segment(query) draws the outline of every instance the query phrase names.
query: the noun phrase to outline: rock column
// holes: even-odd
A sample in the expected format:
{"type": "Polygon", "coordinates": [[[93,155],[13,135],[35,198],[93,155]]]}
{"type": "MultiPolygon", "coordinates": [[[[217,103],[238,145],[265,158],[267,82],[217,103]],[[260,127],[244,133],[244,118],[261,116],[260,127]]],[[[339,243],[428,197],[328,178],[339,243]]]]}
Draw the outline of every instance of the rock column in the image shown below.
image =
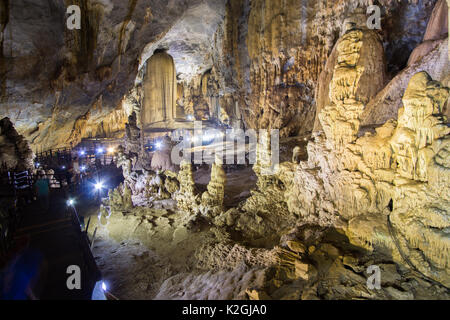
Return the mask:
{"type": "Polygon", "coordinates": [[[165,52],[157,52],[148,60],[147,69],[144,81],[144,102],[142,116],[144,125],[165,121],[169,121],[176,118],[177,81],[176,76],[176,71],[173,59],[170,55],[165,52]]]}

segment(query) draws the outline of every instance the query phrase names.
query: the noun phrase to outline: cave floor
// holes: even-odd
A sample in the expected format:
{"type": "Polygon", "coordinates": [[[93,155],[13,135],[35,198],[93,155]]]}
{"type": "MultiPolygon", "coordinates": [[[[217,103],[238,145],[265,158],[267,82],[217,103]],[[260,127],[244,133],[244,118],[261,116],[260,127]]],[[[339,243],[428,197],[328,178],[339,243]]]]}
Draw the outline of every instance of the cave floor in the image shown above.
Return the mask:
{"type": "MultiPolygon", "coordinates": [[[[314,234],[313,238],[305,242],[308,248],[306,260],[314,267],[313,276],[307,280],[279,274],[277,263],[268,261],[279,253],[278,246],[267,248],[255,248],[223,231],[207,223],[201,223],[189,231],[183,224],[183,216],[165,203],[151,208],[137,207],[129,211],[111,216],[108,229],[99,228],[93,250],[94,257],[111,292],[117,297],[124,300],[171,299],[215,300],[236,299],[267,299],[288,300],[311,299],[395,299],[399,300],[420,299],[449,299],[450,295],[446,290],[427,281],[403,266],[393,262],[392,258],[378,253],[376,249],[371,252],[351,245],[341,230],[305,226],[305,234],[314,234]],[[367,268],[372,265],[378,265],[382,271],[381,290],[369,290],[367,286],[367,268]]],[[[257,183],[251,168],[244,167],[238,170],[232,169],[227,171],[226,205],[231,207],[248,197],[248,191],[257,183]]],[[[205,189],[211,172],[207,167],[200,167],[194,174],[197,185],[205,189]]],[[[85,216],[98,217],[98,203],[88,202],[80,210],[85,216]]],[[[94,231],[95,222],[91,222],[90,235],[94,231]]]]}

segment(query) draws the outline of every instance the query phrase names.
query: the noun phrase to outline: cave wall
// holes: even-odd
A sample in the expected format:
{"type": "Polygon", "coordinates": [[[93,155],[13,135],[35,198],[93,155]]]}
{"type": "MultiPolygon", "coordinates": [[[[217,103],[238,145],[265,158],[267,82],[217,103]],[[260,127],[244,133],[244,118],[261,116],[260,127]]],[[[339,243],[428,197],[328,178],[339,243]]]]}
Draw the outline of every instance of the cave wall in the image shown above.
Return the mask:
{"type": "Polygon", "coordinates": [[[386,78],[379,76],[380,81],[369,95],[368,99],[378,93],[390,78],[406,66],[410,53],[422,41],[428,21],[436,1],[324,1],[304,1],[246,0],[230,0],[227,5],[227,12],[224,23],[218,31],[215,45],[219,47],[221,55],[216,55],[215,66],[222,99],[221,104],[235,118],[237,104],[247,127],[255,128],[281,128],[281,136],[288,136],[313,130],[315,121],[317,128],[316,107],[319,102],[322,106],[328,98],[326,92],[317,96],[319,79],[333,50],[339,37],[343,32],[343,21],[353,14],[358,7],[365,9],[369,4],[379,4],[382,10],[382,30],[376,32],[384,49],[384,57],[378,57],[381,65],[374,66],[373,72],[386,71],[386,78]]]}
{"type": "Polygon", "coordinates": [[[133,105],[128,102],[134,99],[130,92],[133,88],[139,68],[139,59],[147,44],[156,42],[178,22],[189,8],[196,7],[208,1],[160,0],[150,2],[133,0],[128,1],[116,0],[79,0],[75,1],[43,0],[16,0],[3,2],[2,10],[0,71],[2,80],[0,116],[8,116],[18,129],[32,144],[35,150],[45,150],[52,147],[74,145],[83,137],[96,136],[111,136],[118,131],[122,131],[133,105]],[[81,9],[81,30],[67,30],[66,25],[66,8],[67,4],[78,4],[81,9]]]}
{"type": "Polygon", "coordinates": [[[249,0],[181,0],[161,1],[77,0],[69,4],[78,4],[82,10],[81,30],[67,30],[66,23],[68,1],[2,1],[0,74],[2,78],[0,116],[8,116],[36,150],[78,143],[82,137],[120,136],[123,132],[126,121],[132,111],[140,111],[145,64],[157,49],[165,49],[174,58],[178,84],[182,89],[178,90],[178,109],[199,118],[215,117],[236,127],[265,128],[280,128],[282,137],[313,131],[318,101],[328,95],[317,97],[319,78],[343,30],[343,21],[359,6],[363,8],[372,3],[379,4],[382,9],[382,30],[377,33],[384,48],[387,81],[407,65],[410,54],[423,40],[429,18],[437,0],[398,1],[386,0],[375,1],[249,0]],[[207,72],[208,81],[201,81],[207,72]]]}

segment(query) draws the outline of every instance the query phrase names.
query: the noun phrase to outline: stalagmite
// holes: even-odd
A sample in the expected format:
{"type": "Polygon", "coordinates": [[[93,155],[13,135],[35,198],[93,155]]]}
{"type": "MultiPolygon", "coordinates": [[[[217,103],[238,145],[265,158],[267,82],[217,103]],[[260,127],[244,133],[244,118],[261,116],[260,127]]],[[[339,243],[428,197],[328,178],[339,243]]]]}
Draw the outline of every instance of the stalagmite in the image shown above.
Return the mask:
{"type": "Polygon", "coordinates": [[[203,208],[203,214],[214,217],[223,212],[223,202],[225,194],[226,175],[224,170],[222,166],[223,165],[222,160],[217,156],[214,164],[213,162],[211,173],[211,179],[207,187],[207,191],[202,195],[202,199],[201,203],[203,208]]]}
{"type": "Polygon", "coordinates": [[[185,212],[190,212],[192,213],[196,212],[197,206],[200,201],[200,197],[197,192],[193,178],[192,167],[191,163],[183,161],[180,166],[180,170],[178,174],[178,180],[180,183],[180,189],[175,196],[179,209],[185,212]]]}
{"type": "Polygon", "coordinates": [[[172,150],[171,141],[169,137],[165,136],[162,140],[161,138],[160,146],[159,150],[156,151],[153,156],[151,163],[151,168],[156,171],[156,170],[163,171],[167,170],[174,171],[174,166],[171,159],[171,152],[172,150]]]}
{"type": "MultiPolygon", "coordinates": [[[[385,84],[386,78],[386,66],[385,55],[383,45],[378,34],[373,30],[369,30],[366,25],[367,20],[364,13],[358,12],[347,18],[343,25],[344,32],[349,32],[353,29],[362,32],[357,36],[360,37],[354,50],[353,54],[354,61],[349,62],[354,66],[358,65],[361,71],[360,79],[355,87],[355,92],[353,98],[365,104],[379,92],[385,84]]],[[[344,35],[337,42],[330,56],[324,69],[319,77],[316,95],[317,106],[316,119],[314,126],[315,131],[321,130],[322,126],[319,120],[319,116],[322,109],[330,104],[332,98],[331,95],[336,94],[330,86],[334,74],[338,65],[343,63],[338,58],[343,55],[342,46],[346,47],[349,45],[342,42],[349,42],[349,37],[344,35]]]]}

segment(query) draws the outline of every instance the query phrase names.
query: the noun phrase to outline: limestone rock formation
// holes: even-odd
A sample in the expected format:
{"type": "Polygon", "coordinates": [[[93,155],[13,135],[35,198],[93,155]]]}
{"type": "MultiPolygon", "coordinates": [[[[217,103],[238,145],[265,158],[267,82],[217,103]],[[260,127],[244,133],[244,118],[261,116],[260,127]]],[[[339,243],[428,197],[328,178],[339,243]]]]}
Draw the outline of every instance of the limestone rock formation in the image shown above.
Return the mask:
{"type": "MultiPolygon", "coordinates": [[[[329,83],[333,72],[335,53],[328,59],[339,37],[344,33],[343,22],[346,17],[353,16],[360,8],[365,13],[368,1],[287,1],[280,5],[279,1],[255,1],[233,0],[228,3],[225,21],[217,33],[217,46],[224,48],[216,53],[217,58],[213,70],[216,70],[220,90],[223,94],[221,105],[236,123],[243,117],[246,126],[253,128],[280,128],[282,137],[310,132],[314,127],[314,117],[316,121],[316,128],[320,126],[315,109],[315,105],[322,107],[327,104],[329,83]],[[324,69],[325,74],[322,79],[318,78],[324,69]]],[[[384,67],[388,66],[389,74],[394,74],[403,68],[412,50],[422,41],[424,32],[435,1],[408,1],[402,2],[386,0],[381,3],[383,8],[382,32],[367,32],[370,44],[363,53],[363,57],[369,58],[366,71],[367,79],[363,76],[361,88],[361,98],[367,99],[364,90],[371,97],[384,87],[384,67]],[[385,61],[380,53],[385,48],[385,61]],[[367,78],[373,81],[373,86],[365,86],[370,82],[367,78]]],[[[360,20],[360,25],[364,27],[368,17],[360,20]]]]}
{"type": "Polygon", "coordinates": [[[216,158],[216,162],[212,164],[211,179],[207,187],[207,191],[202,194],[200,211],[201,211],[203,215],[210,216],[214,217],[223,212],[223,202],[225,194],[226,175],[224,170],[222,166],[222,159],[216,158]]]}
{"type": "MultiPolygon", "coordinates": [[[[13,118],[18,131],[41,150],[78,143],[84,137],[103,137],[122,138],[129,115],[141,107],[135,91],[144,85],[150,59],[157,49],[165,49],[173,59],[178,75],[177,85],[183,85],[184,114],[180,107],[171,109],[178,116],[192,114],[198,109],[198,118],[216,117],[217,111],[221,121],[235,127],[266,128],[280,128],[282,137],[312,131],[316,103],[315,99],[319,76],[342,30],[342,21],[359,7],[364,10],[368,4],[366,0],[339,1],[286,1],[281,6],[277,0],[264,1],[232,0],[155,1],[150,4],[138,1],[101,0],[73,1],[81,7],[83,28],[79,30],[68,30],[65,23],[67,3],[39,0],[32,2],[18,0],[9,3],[8,19],[2,20],[1,37],[4,59],[0,59],[0,76],[9,83],[2,89],[1,116],[13,118]],[[210,71],[204,82],[207,88],[207,96],[199,100],[200,95],[189,93],[202,86],[200,79],[210,71]],[[27,77],[28,74],[39,74],[38,79],[27,77]]],[[[381,33],[387,63],[392,74],[403,68],[403,61],[423,38],[426,26],[422,21],[429,20],[435,0],[401,1],[383,0],[383,29],[381,33]]],[[[329,96],[324,93],[319,96],[325,100],[329,96]]],[[[441,21],[439,14],[433,21],[441,21]]],[[[158,110],[163,106],[149,106],[158,110]]]]}
{"type": "Polygon", "coordinates": [[[334,148],[341,148],[350,142],[354,141],[358,133],[360,124],[359,119],[364,107],[364,103],[358,99],[357,94],[361,77],[365,70],[365,66],[360,65],[361,49],[363,45],[363,32],[352,26],[342,38],[337,48],[338,53],[336,66],[335,66],[332,80],[330,84],[330,105],[327,105],[319,114],[319,118],[324,131],[329,140],[334,144],[334,148]]]}
{"type": "MultiPolygon", "coordinates": [[[[384,87],[387,77],[385,73],[386,69],[384,49],[379,35],[375,31],[367,29],[365,15],[362,13],[356,14],[346,19],[344,23],[344,28],[348,30],[350,28],[358,29],[361,34],[354,52],[342,53],[342,47],[348,47],[349,37],[345,35],[338,40],[330,56],[324,69],[320,75],[317,86],[316,97],[316,120],[314,126],[315,131],[320,130],[322,127],[319,120],[319,116],[322,109],[331,103],[332,88],[331,80],[337,68],[344,63],[356,65],[360,68],[361,72],[358,84],[355,88],[355,99],[365,104],[379,92],[384,87]],[[353,55],[355,56],[348,59],[353,61],[342,62],[342,54],[353,55]]],[[[346,81],[342,79],[339,81],[346,81]]]]}
{"type": "Polygon", "coordinates": [[[163,51],[161,52],[157,51],[147,62],[146,73],[143,86],[144,92],[144,99],[142,115],[142,121],[144,125],[148,125],[154,123],[173,120],[177,117],[176,110],[177,86],[176,71],[173,59],[169,54],[163,51]]]}
{"type": "Polygon", "coordinates": [[[151,168],[156,171],[164,171],[166,170],[175,171],[175,167],[171,159],[171,155],[172,147],[170,138],[166,135],[160,142],[160,148],[156,151],[155,151],[151,161],[151,168]]]}
{"type": "Polygon", "coordinates": [[[446,0],[438,0],[435,6],[433,11],[424,36],[423,41],[412,53],[408,61],[408,66],[412,65],[428,54],[440,41],[445,39],[448,35],[448,6],[446,0]]]}
{"type": "Polygon", "coordinates": [[[137,120],[136,113],[134,112],[128,117],[128,122],[125,127],[125,136],[124,138],[125,152],[137,156],[142,152],[140,128],[137,125],[137,120]]]}
{"type": "MultiPolygon", "coordinates": [[[[45,0],[0,2],[0,114],[14,119],[19,131],[39,150],[79,143],[85,136],[124,139],[114,162],[122,169],[124,181],[103,199],[98,220],[92,222],[99,230],[95,253],[109,277],[113,268],[109,262],[120,260],[115,278],[117,291],[126,298],[173,299],[305,299],[449,299],[450,131],[448,124],[449,70],[446,5],[444,0],[335,0],[189,0],[151,1],[73,0],[82,10],[82,30],[68,30],[64,24],[67,1],[45,0]],[[287,138],[281,147],[263,131],[259,132],[254,169],[223,165],[218,158],[211,168],[195,170],[190,162],[182,162],[178,173],[171,160],[171,142],[167,135],[150,160],[143,154],[144,132],[156,136],[175,125],[191,127],[193,118],[216,123],[217,127],[280,129],[280,136],[287,138]],[[368,30],[366,8],[370,3],[382,6],[382,30],[368,30]],[[366,271],[376,264],[382,271],[382,290],[368,289],[366,271]],[[252,190],[241,190],[231,185],[244,170],[250,182],[252,190]],[[280,152],[288,162],[277,163],[280,152]]],[[[32,167],[32,151],[7,118],[0,121],[0,165],[16,170],[32,167]]],[[[59,187],[54,170],[43,171],[55,188],[59,187]]]]}
{"type": "MultiPolygon", "coordinates": [[[[370,101],[366,106],[361,118],[361,124],[368,127],[376,125],[381,125],[389,120],[398,118],[398,111],[402,105],[402,98],[412,76],[418,72],[425,71],[435,80],[443,82],[444,85],[449,85],[448,75],[450,74],[450,66],[448,56],[448,39],[446,35],[449,31],[443,26],[448,13],[443,14],[447,11],[445,1],[437,1],[433,11],[433,15],[429,20],[426,34],[423,38],[423,43],[418,45],[412,53],[407,64],[405,69],[402,70],[374,97],[370,101]]],[[[450,115],[447,107],[443,114],[450,115]]]]}
{"type": "Polygon", "coordinates": [[[28,143],[23,136],[18,134],[9,118],[0,119],[0,164],[1,170],[17,171],[32,170],[34,169],[33,158],[34,160],[34,154],[30,148],[28,143]]]}
{"type": "MultiPolygon", "coordinates": [[[[348,112],[343,114],[340,122],[329,121],[333,114],[325,108],[320,117],[325,124],[329,123],[335,129],[316,134],[308,146],[308,161],[297,165],[281,164],[279,172],[273,177],[265,177],[258,182],[258,189],[242,208],[244,212],[238,214],[233,224],[251,239],[275,229],[279,233],[291,223],[309,223],[340,228],[344,230],[352,243],[369,250],[379,250],[393,256],[395,260],[447,286],[450,282],[447,265],[449,260],[446,231],[448,216],[448,163],[444,160],[448,152],[449,130],[441,109],[449,96],[449,89],[434,81],[424,71],[413,76],[405,93],[398,121],[391,121],[376,129],[376,133],[359,138],[354,134],[358,130],[352,124],[358,124],[360,108],[356,113],[348,112]],[[283,210],[270,209],[277,203],[273,196],[274,181],[278,187],[278,204],[283,210]],[[258,217],[266,210],[271,210],[272,215],[258,217]],[[241,224],[253,225],[244,231],[241,224]],[[280,200],[280,194],[284,194],[284,199],[280,200]]],[[[349,94],[353,92],[358,81],[335,82],[333,101],[339,104],[343,101],[355,103],[349,94]]],[[[350,67],[346,79],[359,76],[350,67]]],[[[337,67],[337,78],[341,76],[337,67]]],[[[344,102],[341,107],[347,106],[344,102]]]]}
{"type": "Polygon", "coordinates": [[[179,210],[186,212],[195,213],[200,202],[200,196],[198,195],[193,177],[192,167],[191,163],[184,161],[180,164],[180,170],[178,174],[178,180],[180,183],[180,190],[175,196],[179,210]]]}
{"type": "Polygon", "coordinates": [[[108,137],[121,138],[132,106],[127,96],[133,89],[140,68],[160,45],[164,48],[169,45],[182,65],[179,70],[191,76],[197,73],[195,65],[205,64],[200,73],[210,68],[213,60],[197,50],[200,46],[208,49],[224,8],[224,0],[176,0],[169,3],[165,0],[159,0],[151,2],[112,0],[75,0],[71,2],[39,0],[33,2],[19,0],[2,2],[1,39],[2,56],[0,64],[0,72],[2,81],[0,118],[7,117],[13,118],[19,132],[36,145],[36,149],[43,150],[77,143],[84,137],[108,137]],[[81,30],[68,30],[66,24],[67,16],[66,12],[69,5],[79,5],[81,10],[82,26],[81,30]],[[179,35],[179,30],[186,34],[185,41],[160,43],[165,35],[179,35]],[[150,56],[145,56],[145,48],[153,46],[150,56]],[[40,76],[29,78],[30,73],[40,76]]]}

